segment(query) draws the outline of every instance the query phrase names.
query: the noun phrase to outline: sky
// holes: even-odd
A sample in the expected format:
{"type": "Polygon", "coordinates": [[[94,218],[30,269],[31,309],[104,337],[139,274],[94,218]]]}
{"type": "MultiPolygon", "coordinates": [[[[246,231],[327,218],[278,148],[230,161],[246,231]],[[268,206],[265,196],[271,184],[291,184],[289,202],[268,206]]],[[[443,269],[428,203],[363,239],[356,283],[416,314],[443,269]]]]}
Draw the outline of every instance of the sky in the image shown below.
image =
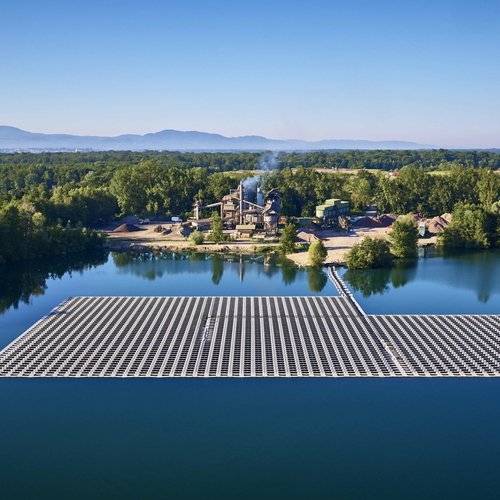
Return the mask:
{"type": "Polygon", "coordinates": [[[36,132],[105,135],[152,132],[165,129],[196,130],[219,133],[229,136],[258,135],[281,139],[338,139],[405,140],[426,144],[453,147],[500,147],[500,0],[247,0],[135,0],[71,0],[0,0],[0,123],[36,132]]]}

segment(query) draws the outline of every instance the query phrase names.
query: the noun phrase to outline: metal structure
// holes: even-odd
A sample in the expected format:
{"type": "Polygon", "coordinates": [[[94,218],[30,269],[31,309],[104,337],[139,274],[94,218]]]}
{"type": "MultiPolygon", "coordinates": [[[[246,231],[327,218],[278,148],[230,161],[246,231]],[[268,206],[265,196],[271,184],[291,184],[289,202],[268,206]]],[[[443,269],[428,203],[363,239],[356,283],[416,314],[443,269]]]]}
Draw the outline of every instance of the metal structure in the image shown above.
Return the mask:
{"type": "Polygon", "coordinates": [[[339,199],[327,199],[324,204],[316,206],[315,214],[320,224],[327,226],[338,226],[345,229],[348,227],[348,216],[350,212],[349,203],[348,201],[343,201],[339,199]]]}
{"type": "Polygon", "coordinates": [[[257,228],[265,230],[267,232],[276,232],[281,208],[281,204],[280,195],[277,189],[273,189],[265,195],[260,187],[257,188],[257,204],[248,200],[243,183],[240,183],[237,189],[233,189],[218,202],[207,205],[203,205],[198,202],[193,207],[194,216],[193,225],[200,225],[200,212],[205,209],[218,208],[222,219],[225,225],[234,228],[239,225],[255,224],[257,228]]]}
{"type": "Polygon", "coordinates": [[[0,352],[0,377],[443,377],[483,377],[500,376],[500,316],[460,315],[366,315],[350,294],[341,279],[333,271],[330,275],[341,295],[337,297],[78,297],[67,300],[0,352]]]}

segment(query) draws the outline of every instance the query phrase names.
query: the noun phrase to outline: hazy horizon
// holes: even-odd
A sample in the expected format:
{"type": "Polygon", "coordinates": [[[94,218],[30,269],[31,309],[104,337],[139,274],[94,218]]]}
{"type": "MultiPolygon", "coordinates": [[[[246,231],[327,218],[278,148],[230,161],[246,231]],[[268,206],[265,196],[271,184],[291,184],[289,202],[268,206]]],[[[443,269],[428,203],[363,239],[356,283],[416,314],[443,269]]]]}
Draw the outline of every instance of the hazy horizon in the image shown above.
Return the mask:
{"type": "Polygon", "coordinates": [[[213,133],[231,137],[254,135],[281,140],[329,140],[404,141],[455,148],[500,148],[500,65],[496,62],[500,48],[500,0],[377,1],[357,0],[350,2],[318,0],[309,3],[275,0],[236,4],[227,0],[204,1],[76,1],[49,0],[12,2],[3,6],[0,42],[3,69],[0,84],[0,123],[38,133],[110,136],[150,133],[167,129],[213,133]]]}

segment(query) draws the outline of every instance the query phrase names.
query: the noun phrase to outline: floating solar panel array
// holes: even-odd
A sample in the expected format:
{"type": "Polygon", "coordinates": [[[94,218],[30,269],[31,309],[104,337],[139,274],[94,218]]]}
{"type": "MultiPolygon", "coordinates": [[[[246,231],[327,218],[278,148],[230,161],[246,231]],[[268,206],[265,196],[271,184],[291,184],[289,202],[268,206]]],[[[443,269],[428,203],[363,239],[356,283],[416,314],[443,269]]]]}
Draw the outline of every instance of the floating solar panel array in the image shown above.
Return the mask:
{"type": "Polygon", "coordinates": [[[500,376],[500,320],[498,316],[365,316],[352,299],[345,295],[340,297],[76,297],[66,301],[0,352],[0,376],[21,377],[352,377],[443,376],[500,376]]]}
{"type": "Polygon", "coordinates": [[[430,376],[500,376],[500,316],[468,315],[399,315],[397,316],[373,316],[369,317],[388,349],[397,353],[398,359],[409,375],[430,376]]]}

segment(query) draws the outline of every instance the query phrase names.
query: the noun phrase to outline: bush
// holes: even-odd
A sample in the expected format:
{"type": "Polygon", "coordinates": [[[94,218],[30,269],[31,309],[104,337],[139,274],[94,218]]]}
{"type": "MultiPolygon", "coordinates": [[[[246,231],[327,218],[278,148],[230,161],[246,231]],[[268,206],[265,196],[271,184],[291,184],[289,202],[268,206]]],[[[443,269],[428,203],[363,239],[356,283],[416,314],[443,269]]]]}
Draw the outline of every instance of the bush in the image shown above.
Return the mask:
{"type": "Polygon", "coordinates": [[[416,258],[417,254],[418,230],[413,216],[409,215],[405,216],[401,216],[395,221],[389,234],[391,253],[398,258],[416,258]]]}
{"type": "Polygon", "coordinates": [[[346,260],[347,267],[350,269],[365,269],[387,267],[391,264],[392,257],[391,256],[389,243],[385,240],[380,238],[374,238],[366,237],[359,243],[354,245],[351,250],[347,253],[346,260]]]}
{"type": "Polygon", "coordinates": [[[309,264],[313,267],[320,267],[323,263],[327,255],[327,251],[322,241],[320,240],[315,240],[310,246],[308,252],[309,264]]]}
{"type": "Polygon", "coordinates": [[[204,243],[205,239],[204,233],[198,230],[194,230],[189,237],[190,242],[195,245],[200,245],[204,243]]]}
{"type": "Polygon", "coordinates": [[[254,253],[261,254],[268,254],[274,252],[276,249],[276,247],[269,245],[265,245],[261,246],[255,246],[254,249],[254,253]]]}

